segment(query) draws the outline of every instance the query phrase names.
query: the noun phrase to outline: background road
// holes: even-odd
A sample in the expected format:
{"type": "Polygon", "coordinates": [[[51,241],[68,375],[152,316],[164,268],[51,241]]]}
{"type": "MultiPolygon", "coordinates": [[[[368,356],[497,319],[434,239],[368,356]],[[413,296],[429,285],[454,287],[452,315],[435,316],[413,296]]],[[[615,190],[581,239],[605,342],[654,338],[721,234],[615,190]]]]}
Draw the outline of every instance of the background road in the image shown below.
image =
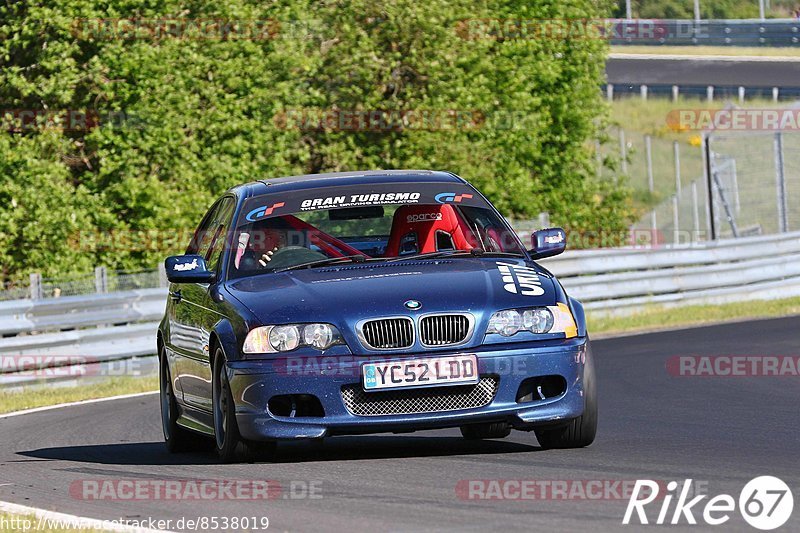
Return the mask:
{"type": "MultiPolygon", "coordinates": [[[[648,478],[667,481],[691,478],[707,482],[708,493],[738,495],[745,483],[756,476],[772,474],[782,478],[795,491],[795,512],[784,530],[800,531],[800,471],[798,455],[800,440],[800,381],[796,378],[706,378],[670,377],[664,363],[671,355],[799,355],[799,317],[594,341],[599,374],[601,418],[598,439],[589,449],[541,451],[533,434],[514,432],[506,440],[477,443],[462,440],[457,430],[433,431],[413,434],[330,438],[320,445],[293,443],[281,445],[277,463],[218,465],[210,454],[168,455],[162,447],[157,395],[0,419],[0,486],[0,500],[103,519],[267,515],[274,530],[362,530],[368,528],[393,531],[455,529],[472,531],[505,530],[609,531],[642,529],[620,526],[627,501],[467,501],[456,497],[455,484],[464,479],[621,480],[648,478]],[[322,499],[296,500],[202,502],[192,501],[82,501],[69,496],[70,483],[84,479],[272,479],[287,486],[290,481],[321,482],[322,499]]],[[[753,531],[736,512],[724,530],[753,531]]]]}
{"type": "Polygon", "coordinates": [[[800,88],[800,62],[789,62],[767,61],[762,62],[744,61],[732,61],[669,59],[621,59],[609,58],[606,67],[608,82],[613,84],[684,85],[699,85],[800,88]]]}

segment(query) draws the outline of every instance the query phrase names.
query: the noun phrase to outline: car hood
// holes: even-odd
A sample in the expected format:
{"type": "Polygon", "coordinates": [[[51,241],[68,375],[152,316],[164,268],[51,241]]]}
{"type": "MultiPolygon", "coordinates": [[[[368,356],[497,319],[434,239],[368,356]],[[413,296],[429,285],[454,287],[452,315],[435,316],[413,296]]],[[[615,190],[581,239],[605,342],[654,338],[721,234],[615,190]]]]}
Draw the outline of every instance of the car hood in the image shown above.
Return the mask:
{"type": "Polygon", "coordinates": [[[556,285],[550,274],[520,259],[458,258],[431,260],[412,260],[393,262],[350,264],[332,267],[305,269],[249,277],[229,283],[228,291],[254,314],[262,324],[325,322],[336,325],[348,341],[356,323],[365,319],[393,316],[412,316],[440,312],[468,312],[475,316],[478,327],[485,327],[492,312],[509,308],[554,305],[557,299],[556,285]],[[422,306],[417,310],[409,310],[404,304],[410,300],[417,300],[422,306]]]}

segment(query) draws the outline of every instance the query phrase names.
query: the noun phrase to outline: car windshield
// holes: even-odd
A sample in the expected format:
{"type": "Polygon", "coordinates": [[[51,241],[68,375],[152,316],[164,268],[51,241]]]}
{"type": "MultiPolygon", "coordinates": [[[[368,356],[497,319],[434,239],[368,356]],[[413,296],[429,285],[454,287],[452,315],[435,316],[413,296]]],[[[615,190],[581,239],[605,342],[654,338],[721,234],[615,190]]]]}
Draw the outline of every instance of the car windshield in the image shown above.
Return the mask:
{"type": "Polygon", "coordinates": [[[264,273],[350,262],[370,262],[420,257],[488,255],[524,255],[516,236],[483,198],[464,186],[452,187],[442,192],[441,184],[426,188],[416,184],[396,184],[390,192],[374,185],[357,193],[346,190],[314,189],[297,192],[288,198],[272,194],[253,198],[246,202],[232,239],[230,278],[237,278],[264,273]]]}

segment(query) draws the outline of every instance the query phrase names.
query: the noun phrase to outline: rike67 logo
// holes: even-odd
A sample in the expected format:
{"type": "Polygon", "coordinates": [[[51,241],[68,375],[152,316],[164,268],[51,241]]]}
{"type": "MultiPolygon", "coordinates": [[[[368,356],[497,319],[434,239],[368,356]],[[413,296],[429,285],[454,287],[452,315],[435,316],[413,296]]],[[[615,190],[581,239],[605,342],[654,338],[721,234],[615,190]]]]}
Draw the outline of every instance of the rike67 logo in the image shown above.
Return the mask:
{"type": "MultiPolygon", "coordinates": [[[[664,485],[651,480],[637,480],[630,498],[622,523],[626,525],[633,523],[650,524],[645,507],[658,500],[661,506],[654,524],[688,524],[693,525],[698,524],[696,514],[708,525],[722,525],[729,521],[737,506],[737,502],[732,495],[724,494],[717,495],[702,503],[709,495],[698,495],[689,500],[692,493],[692,479],[686,479],[682,486],[676,480],[666,484],[666,494],[659,494],[664,485]],[[671,509],[673,500],[676,504],[671,509]]],[[[785,524],[791,518],[794,503],[791,489],[781,479],[771,476],[760,476],[748,482],[738,496],[738,509],[745,521],[753,527],[762,530],[773,530],[785,524]]]]}

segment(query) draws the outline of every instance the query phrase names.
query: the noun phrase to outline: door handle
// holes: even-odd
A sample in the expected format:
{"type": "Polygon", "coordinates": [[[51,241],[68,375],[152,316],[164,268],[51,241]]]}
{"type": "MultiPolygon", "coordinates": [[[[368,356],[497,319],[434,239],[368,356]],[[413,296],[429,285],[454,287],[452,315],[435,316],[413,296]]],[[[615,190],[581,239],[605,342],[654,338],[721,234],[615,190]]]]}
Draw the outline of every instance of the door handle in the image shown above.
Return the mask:
{"type": "Polygon", "coordinates": [[[182,299],[182,295],[180,290],[176,290],[175,292],[169,291],[169,296],[172,301],[176,303],[180,303],[182,299]]]}

